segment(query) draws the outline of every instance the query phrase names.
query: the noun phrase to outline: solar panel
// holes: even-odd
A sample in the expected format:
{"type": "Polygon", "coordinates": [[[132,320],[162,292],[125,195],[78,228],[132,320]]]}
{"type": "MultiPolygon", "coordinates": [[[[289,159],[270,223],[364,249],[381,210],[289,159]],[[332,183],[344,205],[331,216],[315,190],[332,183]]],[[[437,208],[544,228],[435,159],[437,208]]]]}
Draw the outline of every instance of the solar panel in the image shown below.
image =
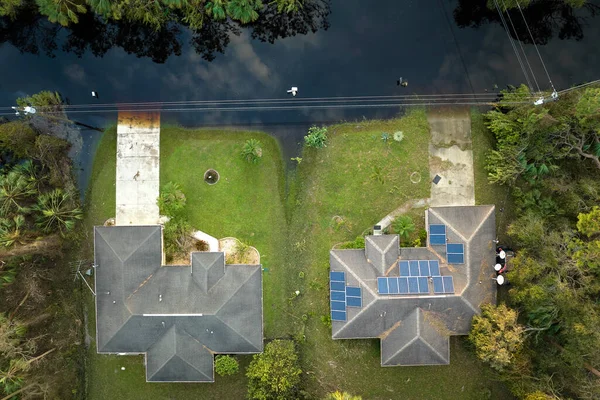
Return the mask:
{"type": "Polygon", "coordinates": [[[443,277],[444,291],[446,293],[454,293],[454,289],[453,280],[452,276],[445,276],[443,277]]]}
{"type": "Polygon", "coordinates": [[[429,231],[430,235],[433,234],[446,234],[446,226],[442,224],[433,224],[429,225],[429,231]]]}
{"type": "Polygon", "coordinates": [[[432,280],[433,280],[434,295],[435,294],[440,294],[444,293],[443,280],[441,276],[433,276],[432,280]]]}
{"type": "Polygon", "coordinates": [[[331,300],[340,301],[344,301],[346,296],[344,292],[340,291],[331,291],[331,300]]]}
{"type": "Polygon", "coordinates": [[[402,276],[408,276],[410,275],[409,262],[407,261],[400,261],[399,264],[399,275],[402,276]]]}
{"type": "Polygon", "coordinates": [[[399,294],[398,281],[396,277],[389,277],[388,279],[389,293],[392,294],[399,294]]]}
{"type": "Polygon", "coordinates": [[[409,293],[414,294],[419,293],[418,280],[418,278],[416,277],[409,277],[408,279],[408,283],[409,293]]]}
{"type": "Polygon", "coordinates": [[[345,282],[345,273],[343,272],[335,271],[331,271],[330,274],[330,281],[340,281],[345,282]]]}
{"type": "Polygon", "coordinates": [[[464,262],[464,255],[462,254],[447,254],[447,260],[449,264],[463,264],[464,262]]]}
{"type": "Polygon", "coordinates": [[[361,288],[359,287],[346,287],[346,295],[348,296],[357,297],[361,297],[361,288]]]}
{"type": "Polygon", "coordinates": [[[331,281],[330,284],[330,289],[333,291],[345,291],[345,282],[339,281],[331,281]]]}
{"type": "Polygon", "coordinates": [[[440,275],[439,262],[436,260],[430,260],[429,263],[429,267],[431,276],[438,276],[440,275]]]}
{"type": "Polygon", "coordinates": [[[347,296],[346,301],[348,307],[362,307],[362,301],[360,297],[348,297],[347,296]]]}
{"type": "Polygon", "coordinates": [[[418,279],[419,289],[419,293],[429,293],[428,278],[426,277],[419,277],[418,279]]]}
{"type": "Polygon", "coordinates": [[[331,311],[331,320],[334,321],[346,321],[346,312],[336,311],[331,311]]]}
{"type": "Polygon", "coordinates": [[[331,310],[338,311],[345,311],[346,305],[345,301],[331,301],[331,310]]]}
{"type": "Polygon", "coordinates": [[[380,277],[376,280],[378,280],[378,290],[379,294],[389,294],[388,281],[388,279],[384,277],[380,277]]]}
{"type": "Polygon", "coordinates": [[[422,261],[419,261],[419,264],[420,276],[430,276],[429,266],[429,262],[426,260],[422,261]]]}
{"type": "Polygon", "coordinates": [[[433,245],[442,245],[446,244],[446,235],[430,235],[429,238],[430,244],[433,245]]]}
{"type": "Polygon", "coordinates": [[[410,267],[410,276],[419,276],[419,265],[418,261],[409,261],[410,267]]]}
{"type": "Polygon", "coordinates": [[[447,246],[447,253],[450,254],[457,254],[464,253],[464,245],[459,243],[458,244],[454,243],[448,243],[447,246]]]}
{"type": "Polygon", "coordinates": [[[399,277],[398,280],[399,294],[407,294],[409,293],[408,284],[408,278],[406,277],[399,277]]]}

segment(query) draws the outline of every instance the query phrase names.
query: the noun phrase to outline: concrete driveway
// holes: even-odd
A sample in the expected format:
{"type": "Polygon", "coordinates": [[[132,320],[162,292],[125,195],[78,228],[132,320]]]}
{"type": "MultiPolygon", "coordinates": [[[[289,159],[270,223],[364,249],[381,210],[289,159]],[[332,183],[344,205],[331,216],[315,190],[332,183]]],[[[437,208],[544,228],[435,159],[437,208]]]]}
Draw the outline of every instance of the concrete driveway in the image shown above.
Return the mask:
{"type": "Polygon", "coordinates": [[[475,205],[474,180],[470,111],[468,108],[434,109],[428,111],[428,121],[430,126],[431,136],[429,152],[430,177],[432,181],[437,174],[441,179],[437,184],[431,183],[431,191],[430,206],[466,206],[475,205]]]}

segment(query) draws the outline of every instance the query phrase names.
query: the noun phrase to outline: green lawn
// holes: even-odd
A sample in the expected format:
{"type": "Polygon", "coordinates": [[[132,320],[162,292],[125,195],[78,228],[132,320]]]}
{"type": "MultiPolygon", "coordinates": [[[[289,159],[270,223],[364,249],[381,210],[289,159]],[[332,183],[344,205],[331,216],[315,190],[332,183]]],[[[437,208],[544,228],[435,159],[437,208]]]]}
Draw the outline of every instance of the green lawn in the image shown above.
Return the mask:
{"type": "MultiPolygon", "coordinates": [[[[364,399],[496,399],[511,398],[502,385],[494,381],[491,371],[477,361],[461,339],[451,339],[451,366],[380,368],[379,340],[355,340],[333,341],[328,323],[328,287],[329,251],[334,244],[354,239],[387,214],[410,199],[428,197],[430,184],[427,178],[417,184],[410,183],[410,174],[416,171],[427,177],[429,132],[424,110],[416,110],[404,118],[387,121],[362,121],[329,127],[330,140],[326,148],[305,150],[298,168],[284,174],[279,146],[269,136],[259,133],[206,130],[190,130],[174,127],[163,127],[161,134],[161,182],[175,181],[181,184],[187,197],[187,216],[195,227],[217,237],[234,236],[256,247],[260,251],[264,268],[264,294],[265,334],[267,339],[289,337],[297,339],[303,371],[303,384],[308,393],[318,399],[329,391],[340,389],[362,395],[364,399]],[[259,165],[246,164],[238,155],[243,142],[251,136],[262,141],[264,156],[259,165]],[[201,177],[209,167],[219,171],[221,179],[214,187],[204,184],[201,177]],[[392,133],[399,130],[404,131],[404,141],[397,143],[391,139],[386,143],[381,140],[382,132],[392,133]],[[285,175],[288,180],[288,194],[283,193],[285,175]]],[[[174,399],[179,398],[242,399],[246,392],[246,380],[242,373],[226,379],[218,378],[215,384],[145,384],[142,357],[98,356],[90,349],[88,391],[90,399],[174,399]]],[[[89,199],[93,205],[88,208],[86,223],[99,223],[114,214],[115,130],[106,133],[95,161],[89,199]]],[[[410,211],[418,228],[422,225],[421,218],[410,211]]],[[[251,357],[243,357],[242,364],[246,365],[251,357]]]]}

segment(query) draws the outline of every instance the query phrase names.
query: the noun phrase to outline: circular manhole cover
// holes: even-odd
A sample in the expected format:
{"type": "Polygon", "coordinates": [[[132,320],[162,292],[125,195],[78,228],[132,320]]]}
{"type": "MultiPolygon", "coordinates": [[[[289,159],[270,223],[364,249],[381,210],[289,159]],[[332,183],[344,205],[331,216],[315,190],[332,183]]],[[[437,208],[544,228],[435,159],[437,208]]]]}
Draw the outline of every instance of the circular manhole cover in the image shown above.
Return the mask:
{"type": "Polygon", "coordinates": [[[205,172],[204,177],[204,181],[207,183],[211,185],[216,184],[219,180],[219,174],[216,170],[210,169],[205,172]]]}

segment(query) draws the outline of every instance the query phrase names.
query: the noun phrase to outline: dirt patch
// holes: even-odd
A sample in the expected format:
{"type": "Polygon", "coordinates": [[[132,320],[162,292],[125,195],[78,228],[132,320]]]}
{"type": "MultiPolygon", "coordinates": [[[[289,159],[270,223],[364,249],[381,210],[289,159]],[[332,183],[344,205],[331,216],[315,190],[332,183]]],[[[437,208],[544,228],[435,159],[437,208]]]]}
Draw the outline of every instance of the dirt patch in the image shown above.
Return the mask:
{"type": "Polygon", "coordinates": [[[181,251],[171,257],[168,257],[167,265],[191,265],[191,253],[201,251],[209,251],[209,244],[201,240],[196,239],[190,235],[185,241],[181,250],[181,251]]]}
{"type": "Polygon", "coordinates": [[[454,163],[448,160],[443,160],[441,157],[437,156],[431,156],[429,161],[430,163],[430,168],[432,168],[436,170],[437,171],[444,171],[449,169],[453,167],[454,163]]]}
{"type": "Polygon", "coordinates": [[[230,237],[219,239],[219,247],[221,251],[225,252],[226,262],[228,264],[235,264],[256,265],[260,265],[260,255],[257,249],[251,246],[245,244],[236,238],[230,237]]]}

